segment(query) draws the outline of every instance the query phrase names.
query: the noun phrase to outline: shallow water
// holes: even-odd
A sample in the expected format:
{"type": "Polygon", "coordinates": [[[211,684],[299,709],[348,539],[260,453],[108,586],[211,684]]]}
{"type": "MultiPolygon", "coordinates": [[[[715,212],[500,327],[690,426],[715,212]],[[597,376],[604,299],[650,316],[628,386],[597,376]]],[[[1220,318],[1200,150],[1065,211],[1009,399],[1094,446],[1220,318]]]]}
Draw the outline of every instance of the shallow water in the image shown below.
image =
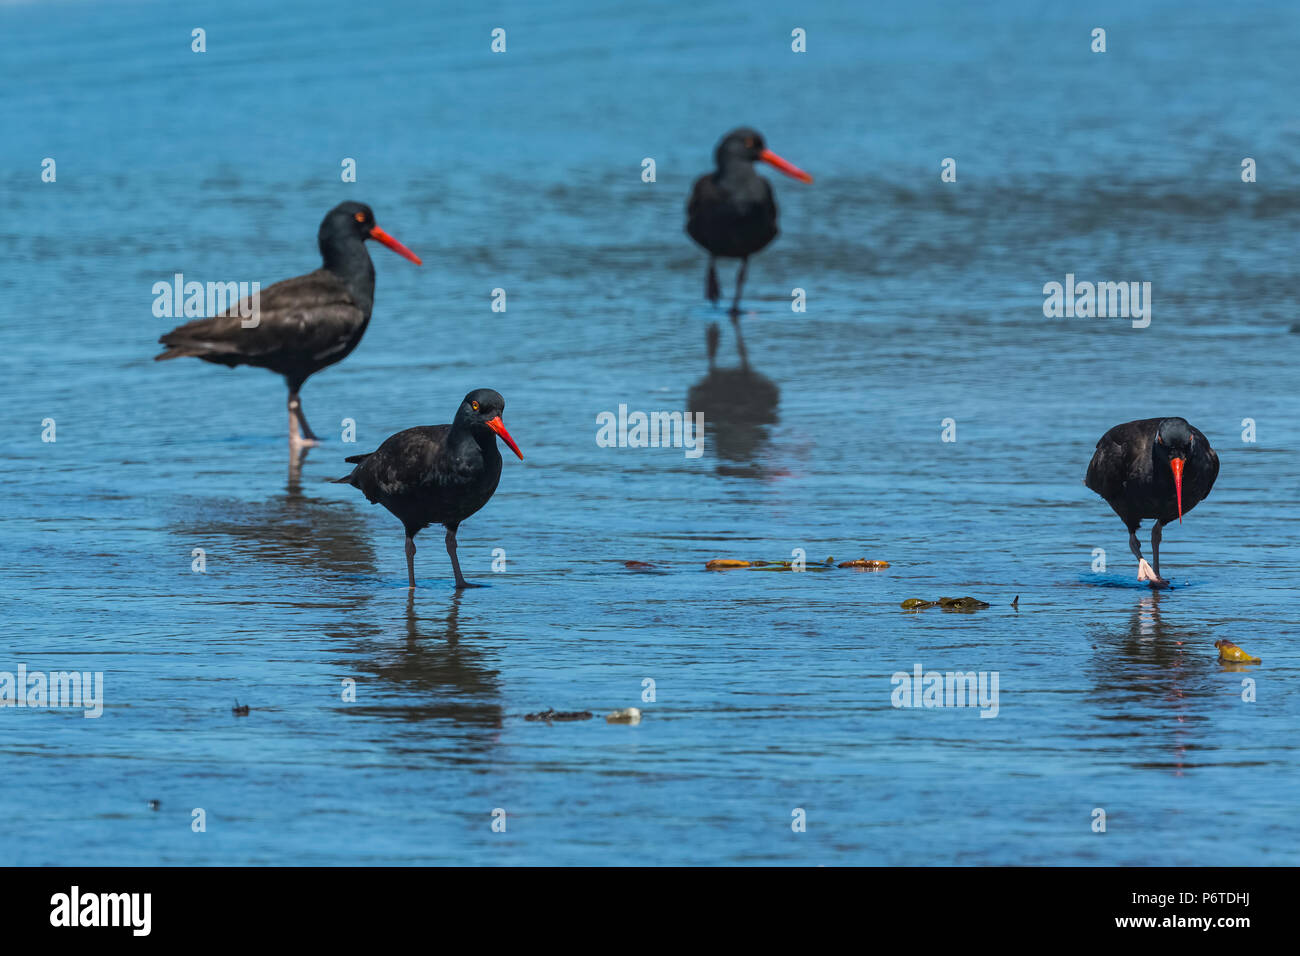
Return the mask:
{"type": "Polygon", "coordinates": [[[106,703],[99,720],[60,710],[0,709],[0,750],[12,772],[0,794],[0,831],[11,863],[477,863],[1298,864],[1295,547],[1298,353],[1292,277],[1299,223],[1294,5],[1260,6],[1240,22],[1218,4],[1103,5],[1097,14],[1044,13],[1038,4],[911,4],[896,12],[812,2],[793,16],[776,4],[666,3],[612,10],[571,0],[542,5],[265,5],[239,0],[212,6],[141,3],[1,4],[0,446],[3,669],[103,671],[106,703]],[[183,360],[156,366],[152,284],[172,277],[270,282],[315,268],[314,232],[325,209],[348,197],[371,203],[382,225],[425,258],[420,269],[376,247],[377,309],[361,347],[304,388],[305,409],[326,443],[288,470],[283,385],[274,375],[183,360]],[[438,531],[422,534],[412,598],[396,519],[330,479],[396,429],[447,420],[468,389],[496,387],[527,461],[507,460],[496,498],[460,529],[462,566],[487,588],[454,595],[438,531]],[[759,381],[707,375],[704,328],[722,318],[722,364],[736,361],[729,323],[702,303],[704,259],[682,232],[685,198],[722,132],[744,121],[817,178],[809,187],[773,174],[783,235],[750,265],[743,333],[759,381]],[[1179,586],[1156,596],[1137,584],[1122,524],[1081,481],[1097,437],[1118,421],[1181,414],[1208,434],[1223,462],[1214,494],[1165,536],[1161,567],[1179,586]],[[1043,318],[1041,287],[1065,277],[1152,282],[1153,321],[1043,318]],[[706,411],[705,453],[596,446],[599,412],[682,409],[706,411]],[[998,672],[999,712],[891,707],[892,673],[924,669],[998,672]],[[885,558],[883,573],[705,573],[711,557],[786,559],[802,547],[810,559],[885,558]],[[903,598],[971,594],[993,605],[974,614],[899,611],[903,598]],[[1216,661],[1220,637],[1264,658],[1246,674],[1216,661]],[[586,723],[525,722],[546,707],[596,712],[586,723]],[[639,726],[607,725],[603,714],[630,705],[645,711],[639,726]],[[1107,27],[1109,53],[1089,53],[1089,30],[1107,27]],[[808,29],[809,53],[788,53],[792,27],[808,29]],[[508,53],[488,52],[493,25],[508,28],[508,53]],[[1240,182],[1241,157],[1259,161],[1259,183],[1240,182]],[[958,183],[939,182],[940,159],[958,159],[958,183]],[[357,158],[358,183],[339,182],[341,158],[357,158]],[[189,52],[192,27],[207,29],[208,53],[189,52]],[[57,183],[39,181],[45,156],[57,159],[57,183]],[[490,311],[492,289],[507,289],[508,312],[490,311]],[[657,182],[640,181],[642,158],[657,160],[657,182]],[[807,313],[790,311],[793,288],[807,290],[807,313]],[[356,420],[356,445],[340,441],[343,418],[356,420]]]}

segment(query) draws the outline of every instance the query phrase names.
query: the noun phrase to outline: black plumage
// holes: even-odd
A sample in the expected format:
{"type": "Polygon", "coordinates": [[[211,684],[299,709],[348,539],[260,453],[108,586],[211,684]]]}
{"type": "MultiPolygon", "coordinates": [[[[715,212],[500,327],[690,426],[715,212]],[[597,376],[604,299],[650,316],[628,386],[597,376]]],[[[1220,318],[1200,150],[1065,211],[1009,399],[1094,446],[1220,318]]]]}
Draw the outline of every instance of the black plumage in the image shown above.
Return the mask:
{"type": "Polygon", "coordinates": [[[1139,580],[1148,580],[1156,587],[1169,584],[1159,574],[1159,545],[1164,525],[1179,520],[1209,495],[1219,472],[1219,458],[1203,433],[1180,417],[1136,420],[1110,428],[1099,440],[1084,480],[1087,487],[1105,499],[1130,531],[1130,548],[1139,561],[1139,580]],[[1145,563],[1136,534],[1143,519],[1153,519],[1152,542],[1154,569],[1145,563]]]}
{"type": "MultiPolygon", "coordinates": [[[[736,290],[730,313],[734,324],[740,315],[740,298],[747,269],[748,257],[764,248],[778,235],[777,209],[771,184],[754,170],[754,162],[763,161],[804,182],[810,182],[812,177],[766,148],[762,135],[753,129],[740,128],[725,135],[715,150],[716,169],[695,181],[687,207],[687,234],[710,253],[706,282],[706,298],[716,304],[720,296],[716,267],[716,258],[739,258],[741,262],[737,278],[736,290]]],[[[714,357],[714,338],[711,334],[710,363],[714,357]]]]}
{"type": "Polygon", "coordinates": [[[500,436],[521,460],[522,454],[503,425],[504,398],[492,389],[479,389],[467,394],[451,424],[413,427],[390,436],[374,452],[345,459],[356,466],[350,474],[335,481],[359,488],[370,502],[382,505],[404,523],[409,588],[414,588],[414,535],[432,523],[446,527],[446,544],[458,589],[471,586],[464,578],[458,563],[456,535],[459,524],[484,506],[497,488],[503,463],[496,441],[500,436]]]}
{"type": "Polygon", "coordinates": [[[255,312],[249,299],[216,316],[187,322],[159,338],[166,349],[155,357],[156,361],[189,356],[231,367],[247,365],[269,369],[284,376],[289,390],[290,440],[295,446],[317,442],[306,420],[298,393],[310,375],[345,358],[359,343],[369,323],[373,306],[375,271],[364,241],[372,237],[419,265],[419,257],[375,225],[372,210],[362,203],[344,202],[329,212],[317,232],[323,267],[308,274],[278,282],[259,292],[255,312]]]}

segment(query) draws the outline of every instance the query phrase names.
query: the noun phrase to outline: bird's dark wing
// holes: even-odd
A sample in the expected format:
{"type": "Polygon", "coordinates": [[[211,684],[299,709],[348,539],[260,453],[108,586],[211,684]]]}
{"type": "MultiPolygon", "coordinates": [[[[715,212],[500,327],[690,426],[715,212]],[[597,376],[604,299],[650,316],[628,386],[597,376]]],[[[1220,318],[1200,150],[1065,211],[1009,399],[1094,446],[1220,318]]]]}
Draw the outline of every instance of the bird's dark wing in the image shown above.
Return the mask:
{"type": "Polygon", "coordinates": [[[1192,473],[1195,477],[1196,485],[1191,490],[1198,500],[1204,500],[1210,493],[1219,473],[1220,464],[1218,455],[1213,449],[1205,436],[1198,428],[1188,425],[1195,437],[1196,443],[1195,454],[1201,457],[1198,467],[1192,473]]]}
{"type": "Polygon", "coordinates": [[[288,353],[316,362],[346,351],[366,317],[341,279],[324,269],[277,283],[260,292],[255,313],[257,325],[245,328],[243,323],[254,321],[243,314],[252,310],[249,298],[216,316],[187,322],[158,339],[166,348],[156,359],[193,356],[220,363],[235,365],[288,353]]]}
{"type": "Polygon", "coordinates": [[[351,483],[363,492],[370,501],[377,502],[385,498],[411,493],[418,489],[455,483],[456,476],[451,469],[448,456],[441,453],[446,444],[451,425],[444,425],[413,427],[397,433],[385,440],[374,453],[350,458],[359,462],[350,477],[351,483]]]}
{"type": "Polygon", "coordinates": [[[698,221],[699,217],[707,210],[725,201],[725,196],[719,188],[713,173],[702,176],[695,182],[687,204],[687,232],[694,236],[693,227],[698,221]]]}
{"type": "Polygon", "coordinates": [[[1107,432],[1098,442],[1085,477],[1085,485],[1105,499],[1112,502],[1118,499],[1122,492],[1131,467],[1125,447],[1113,439],[1112,431],[1107,432]]]}

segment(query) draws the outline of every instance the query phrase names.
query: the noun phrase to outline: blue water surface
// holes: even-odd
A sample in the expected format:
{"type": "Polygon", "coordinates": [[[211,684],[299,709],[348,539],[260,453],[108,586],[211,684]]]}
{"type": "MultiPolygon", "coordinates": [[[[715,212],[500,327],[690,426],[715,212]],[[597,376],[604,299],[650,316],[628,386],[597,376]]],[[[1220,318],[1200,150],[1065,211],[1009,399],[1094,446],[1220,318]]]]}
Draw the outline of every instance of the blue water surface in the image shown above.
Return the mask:
{"type": "Polygon", "coordinates": [[[1296,273],[1300,139],[1295,3],[1037,3],[656,2],[54,2],[0,4],[0,669],[103,671],[105,712],[0,708],[0,843],[10,864],[1299,864],[1299,663],[1296,273]],[[371,203],[382,226],[424,257],[419,268],[376,246],[377,306],[361,347],[306,385],[303,403],[324,444],[289,470],[283,382],[264,371],[151,359],[173,322],[152,314],[156,281],[274,281],[316,268],[315,230],[326,209],[347,198],[371,203]],[[398,521],[334,478],[394,430],[449,420],[464,393],[496,387],[526,460],[507,459],[497,496],[459,532],[466,576],[491,586],[455,595],[438,529],[422,534],[411,596],[398,521]],[[1121,522],[1081,482],[1096,440],[1111,424],[1158,415],[1182,415],[1209,435],[1223,462],[1214,494],[1165,535],[1160,564],[1177,588],[1155,595],[1138,583],[1121,522]],[[816,179],[808,186],[771,171],[783,234],[750,264],[742,329],[755,376],[738,376],[731,324],[702,300],[705,258],[683,233],[685,199],[722,133],[744,122],[816,179]],[[705,451],[598,446],[596,418],[617,408],[705,411],[705,451]],[[1044,283],[1081,280],[1151,282],[1152,321],[1043,317],[1044,283]],[[891,707],[892,674],[915,668],[999,674],[999,709],[891,707]],[[887,559],[883,572],[705,572],[710,558],[789,559],[800,548],[810,560],[887,559]],[[901,600],[970,594],[992,605],[972,614],[900,611],[901,600]],[[1218,662],[1215,640],[1235,640],[1264,662],[1244,670],[1218,662]],[[721,372],[707,369],[705,328],[722,324],[721,372]],[[548,707],[594,712],[586,722],[525,721],[548,707]],[[636,705],[640,724],[607,724],[604,714],[636,705]]]}

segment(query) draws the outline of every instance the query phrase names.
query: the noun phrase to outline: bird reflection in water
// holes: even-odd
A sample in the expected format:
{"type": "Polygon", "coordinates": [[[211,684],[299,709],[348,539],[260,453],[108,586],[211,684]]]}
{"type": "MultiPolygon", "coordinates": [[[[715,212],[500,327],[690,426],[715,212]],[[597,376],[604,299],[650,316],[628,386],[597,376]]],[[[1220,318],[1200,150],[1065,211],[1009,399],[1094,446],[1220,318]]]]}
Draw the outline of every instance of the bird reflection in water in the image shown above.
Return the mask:
{"type": "MultiPolygon", "coordinates": [[[[461,626],[461,593],[451,596],[446,614],[432,618],[420,613],[416,605],[414,592],[408,592],[401,642],[391,641],[391,632],[371,626],[357,649],[364,655],[353,662],[358,672],[370,675],[384,685],[381,693],[365,695],[377,703],[360,703],[349,708],[350,713],[414,721],[443,720],[496,730],[503,724],[499,672],[488,663],[489,655],[478,649],[473,641],[464,644],[461,626]]],[[[476,738],[486,745],[490,739],[476,738]]]]}
{"type": "Polygon", "coordinates": [[[1121,637],[1120,656],[1131,664],[1140,663],[1154,665],[1162,671],[1176,670],[1185,664],[1185,645],[1188,639],[1180,627],[1165,620],[1162,616],[1161,605],[1162,595],[1156,592],[1141,596],[1130,613],[1128,625],[1121,637]]]}
{"type": "Polygon", "coordinates": [[[1104,720],[1124,719],[1125,726],[1138,728],[1125,733],[1124,746],[1149,756],[1136,765],[1182,774],[1198,719],[1196,697],[1215,692],[1209,682],[1210,668],[1201,666],[1195,650],[1201,646],[1213,648],[1213,641],[1166,618],[1161,606],[1169,598],[1158,591],[1143,594],[1131,611],[1127,626],[1121,631],[1099,631],[1092,636],[1096,652],[1091,666],[1094,678],[1093,694],[1100,705],[1099,716],[1104,720]],[[1168,759],[1157,759],[1152,751],[1169,754],[1168,759]]]}
{"type": "MultiPolygon", "coordinates": [[[[193,502],[185,511],[185,519],[175,525],[174,532],[188,542],[229,536],[235,548],[263,561],[309,570],[315,579],[330,574],[375,576],[375,557],[364,521],[347,503],[304,495],[300,460],[298,470],[291,469],[284,493],[258,501],[207,498],[193,502]]],[[[345,600],[358,607],[370,596],[354,589],[345,600]]]]}
{"type": "Polygon", "coordinates": [[[291,496],[301,497],[302,467],[312,446],[308,445],[291,445],[289,452],[289,465],[286,492],[291,496]]]}
{"type": "Polygon", "coordinates": [[[710,443],[718,459],[717,474],[747,477],[766,477],[768,473],[762,462],[769,437],[769,426],[777,422],[780,391],[775,382],[750,367],[737,326],[737,346],[742,361],[739,367],[727,368],[717,367],[714,362],[718,332],[715,324],[709,330],[709,370],[707,375],[688,389],[686,408],[689,413],[703,413],[710,443]]]}

